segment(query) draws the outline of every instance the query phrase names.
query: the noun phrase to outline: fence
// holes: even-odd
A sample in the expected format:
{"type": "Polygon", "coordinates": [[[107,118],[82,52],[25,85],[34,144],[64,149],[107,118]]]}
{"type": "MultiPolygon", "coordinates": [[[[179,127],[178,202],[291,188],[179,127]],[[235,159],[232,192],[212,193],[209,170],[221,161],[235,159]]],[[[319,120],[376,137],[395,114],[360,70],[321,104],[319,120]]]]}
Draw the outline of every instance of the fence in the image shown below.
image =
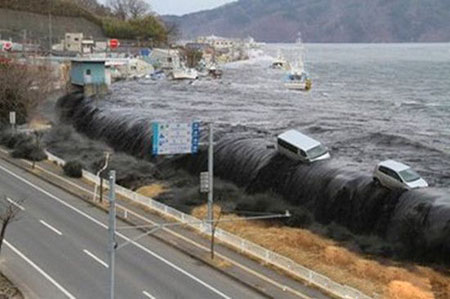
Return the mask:
{"type": "MultiPolygon", "coordinates": [[[[370,297],[351,287],[337,283],[329,278],[300,265],[288,258],[274,252],[266,249],[254,243],[235,235],[234,235],[217,227],[215,234],[215,238],[226,244],[235,248],[240,252],[245,253],[285,271],[331,294],[341,298],[365,299],[370,297]]],[[[171,217],[182,223],[184,223],[194,229],[203,233],[211,232],[211,226],[207,223],[201,223],[198,219],[152,199],[120,186],[116,184],[116,193],[124,197],[148,207],[153,210],[164,215],[171,217]]],[[[90,172],[83,170],[83,178],[96,184],[99,183],[100,178],[90,172]]],[[[60,165],[64,165],[65,161],[47,152],[48,159],[60,165]]],[[[104,179],[104,186],[108,187],[108,182],[104,179]]]]}

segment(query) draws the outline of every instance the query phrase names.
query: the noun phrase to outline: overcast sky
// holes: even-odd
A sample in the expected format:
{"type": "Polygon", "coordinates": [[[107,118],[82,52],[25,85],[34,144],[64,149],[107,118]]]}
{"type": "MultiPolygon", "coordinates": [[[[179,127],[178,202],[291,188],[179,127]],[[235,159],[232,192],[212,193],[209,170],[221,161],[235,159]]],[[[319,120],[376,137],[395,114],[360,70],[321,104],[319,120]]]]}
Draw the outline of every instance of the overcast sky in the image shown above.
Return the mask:
{"type": "Polygon", "coordinates": [[[221,5],[234,1],[232,0],[147,0],[151,5],[154,11],[155,11],[159,14],[173,14],[180,15],[201,10],[214,8],[221,5]]]}
{"type": "MultiPolygon", "coordinates": [[[[154,11],[161,15],[168,14],[182,15],[188,13],[208,9],[214,8],[227,3],[232,2],[238,0],[144,0],[152,6],[153,11],[154,11]]],[[[99,2],[106,3],[108,0],[99,0],[99,2]]]]}

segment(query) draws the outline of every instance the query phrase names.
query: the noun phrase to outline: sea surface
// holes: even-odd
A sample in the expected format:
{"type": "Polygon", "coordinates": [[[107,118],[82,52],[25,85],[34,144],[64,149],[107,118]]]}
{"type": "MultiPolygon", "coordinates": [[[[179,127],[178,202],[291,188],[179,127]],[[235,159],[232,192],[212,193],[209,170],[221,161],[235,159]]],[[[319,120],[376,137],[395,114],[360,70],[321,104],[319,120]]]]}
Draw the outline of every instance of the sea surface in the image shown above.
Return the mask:
{"type": "Polygon", "coordinates": [[[251,135],[265,136],[269,142],[274,142],[276,135],[288,129],[297,129],[321,141],[331,149],[332,158],[342,165],[370,174],[377,162],[390,158],[402,161],[412,166],[433,186],[450,190],[450,44],[306,44],[306,67],[313,80],[313,89],[309,92],[288,91],[283,86],[284,71],[272,70],[270,66],[279,48],[288,60],[294,60],[300,52],[296,44],[270,44],[253,54],[250,60],[224,65],[224,77],[220,80],[204,79],[192,82],[153,81],[146,79],[116,83],[112,86],[113,94],[99,105],[117,113],[134,114],[156,121],[184,121],[197,120],[215,123],[221,132],[247,132],[251,135]]]}

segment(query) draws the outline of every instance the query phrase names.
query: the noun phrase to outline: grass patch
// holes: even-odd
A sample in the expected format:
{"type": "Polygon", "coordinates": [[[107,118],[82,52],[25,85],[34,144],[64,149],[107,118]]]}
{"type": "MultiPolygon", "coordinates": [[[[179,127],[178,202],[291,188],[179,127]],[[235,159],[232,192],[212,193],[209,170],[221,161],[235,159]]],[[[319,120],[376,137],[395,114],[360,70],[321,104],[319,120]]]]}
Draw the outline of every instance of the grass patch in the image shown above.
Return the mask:
{"type": "MultiPolygon", "coordinates": [[[[384,260],[380,261],[370,258],[366,255],[359,254],[341,246],[336,242],[301,228],[295,228],[274,224],[270,222],[239,220],[241,221],[220,223],[218,227],[230,232],[289,258],[315,271],[323,274],[340,283],[354,287],[371,296],[375,294],[381,295],[385,298],[450,298],[450,277],[444,273],[432,269],[428,267],[414,266],[402,263],[396,263],[384,260]],[[414,294],[419,297],[401,297],[405,294],[414,294]]],[[[207,210],[205,205],[192,210],[192,215],[200,219],[205,217],[207,210]]],[[[236,215],[223,215],[221,219],[231,219],[240,217],[236,215]]],[[[220,209],[215,208],[216,218],[220,209]]]]}

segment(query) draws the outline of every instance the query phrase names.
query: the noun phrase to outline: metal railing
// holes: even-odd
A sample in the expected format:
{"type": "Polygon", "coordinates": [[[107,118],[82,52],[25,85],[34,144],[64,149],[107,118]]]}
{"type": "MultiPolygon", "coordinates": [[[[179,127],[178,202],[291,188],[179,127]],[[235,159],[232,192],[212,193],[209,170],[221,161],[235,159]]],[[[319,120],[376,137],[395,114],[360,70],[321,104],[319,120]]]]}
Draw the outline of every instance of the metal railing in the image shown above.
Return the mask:
{"type": "MultiPolygon", "coordinates": [[[[241,252],[249,255],[285,271],[299,278],[304,281],[340,298],[365,299],[371,297],[364,294],[358,290],[346,285],[340,284],[323,275],[318,273],[303,266],[288,258],[247,240],[223,230],[217,227],[215,234],[215,238],[241,252]]],[[[170,217],[202,233],[207,233],[211,231],[211,226],[207,223],[200,223],[198,219],[152,199],[116,184],[116,193],[128,199],[141,204],[157,212],[170,217]]],[[[90,172],[83,170],[83,178],[98,185],[100,178],[90,172]]],[[[48,160],[52,161],[60,165],[64,165],[65,161],[47,152],[48,160]]],[[[108,183],[104,179],[104,186],[108,187],[108,183]]],[[[128,213],[125,209],[123,213],[128,213]]]]}

